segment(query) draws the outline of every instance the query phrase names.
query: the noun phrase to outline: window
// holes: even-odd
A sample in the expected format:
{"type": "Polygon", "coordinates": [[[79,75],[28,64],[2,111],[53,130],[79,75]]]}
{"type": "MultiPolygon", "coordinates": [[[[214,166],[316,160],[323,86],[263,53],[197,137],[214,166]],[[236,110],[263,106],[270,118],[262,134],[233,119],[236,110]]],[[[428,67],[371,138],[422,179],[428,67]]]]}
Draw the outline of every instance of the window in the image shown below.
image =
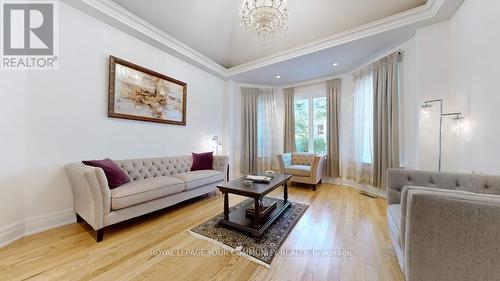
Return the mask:
{"type": "Polygon", "coordinates": [[[295,100],[295,130],[296,148],[297,152],[307,152],[309,149],[309,101],[310,100],[306,99],[301,100],[295,100]]]}
{"type": "Polygon", "coordinates": [[[318,124],[317,127],[317,135],[324,135],[324,125],[322,124],[318,124]]]}
{"type": "Polygon", "coordinates": [[[297,97],[295,101],[295,124],[296,148],[297,152],[326,153],[327,151],[326,134],[326,97],[297,97]]]}

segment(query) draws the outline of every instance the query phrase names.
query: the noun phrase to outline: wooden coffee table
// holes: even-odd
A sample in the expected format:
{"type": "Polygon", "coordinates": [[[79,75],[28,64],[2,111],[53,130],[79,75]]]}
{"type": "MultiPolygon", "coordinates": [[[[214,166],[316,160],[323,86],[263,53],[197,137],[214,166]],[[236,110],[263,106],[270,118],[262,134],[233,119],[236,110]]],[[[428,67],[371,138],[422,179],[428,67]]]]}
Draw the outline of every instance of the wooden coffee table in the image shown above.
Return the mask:
{"type": "Polygon", "coordinates": [[[268,183],[255,183],[251,186],[244,186],[242,183],[243,178],[230,181],[217,186],[224,196],[224,217],[219,222],[220,225],[234,228],[248,233],[258,240],[259,240],[267,228],[282,214],[284,210],[290,206],[288,199],[288,191],[287,182],[291,179],[292,175],[276,174],[274,178],[268,183]],[[267,202],[276,201],[276,208],[267,215],[263,217],[256,215],[252,217],[247,217],[246,212],[247,208],[254,204],[255,214],[260,214],[260,200],[265,197],[267,202]],[[249,203],[249,204],[231,212],[229,210],[229,194],[234,194],[243,196],[253,198],[254,202],[249,203]],[[266,197],[264,196],[280,186],[284,186],[283,200],[278,198],[266,197]]]}

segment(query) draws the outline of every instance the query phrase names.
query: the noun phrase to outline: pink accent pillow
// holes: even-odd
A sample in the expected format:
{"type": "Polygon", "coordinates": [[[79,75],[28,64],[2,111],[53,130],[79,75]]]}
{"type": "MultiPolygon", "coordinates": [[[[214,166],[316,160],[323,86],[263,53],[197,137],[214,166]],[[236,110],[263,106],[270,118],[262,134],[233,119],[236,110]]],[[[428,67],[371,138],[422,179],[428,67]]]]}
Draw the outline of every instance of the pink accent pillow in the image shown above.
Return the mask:
{"type": "Polygon", "coordinates": [[[209,152],[205,153],[192,153],[193,159],[193,164],[191,168],[191,171],[202,170],[211,170],[213,166],[213,152],[209,152]]]}
{"type": "Polygon", "coordinates": [[[98,160],[82,161],[83,164],[90,166],[101,168],[104,172],[107,179],[109,188],[113,189],[130,182],[130,180],[126,173],[112,160],[109,158],[107,158],[102,160],[98,160]]]}

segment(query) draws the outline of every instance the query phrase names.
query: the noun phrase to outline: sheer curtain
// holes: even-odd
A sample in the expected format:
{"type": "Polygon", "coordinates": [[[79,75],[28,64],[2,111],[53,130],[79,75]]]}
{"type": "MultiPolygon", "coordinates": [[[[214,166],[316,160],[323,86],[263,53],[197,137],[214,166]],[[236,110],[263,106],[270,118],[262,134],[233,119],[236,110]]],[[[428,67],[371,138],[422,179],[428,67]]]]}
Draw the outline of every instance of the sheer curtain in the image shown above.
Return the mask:
{"type": "Polygon", "coordinates": [[[259,92],[257,104],[257,171],[275,170],[277,167],[278,143],[276,112],[276,100],[274,92],[272,89],[264,89],[259,92]]]}
{"type": "Polygon", "coordinates": [[[342,167],[342,176],[347,179],[352,179],[358,182],[372,185],[373,181],[373,173],[372,169],[373,155],[373,68],[370,66],[354,73],[354,92],[352,97],[348,102],[349,106],[348,110],[349,114],[348,128],[346,146],[346,150],[342,167]]]}

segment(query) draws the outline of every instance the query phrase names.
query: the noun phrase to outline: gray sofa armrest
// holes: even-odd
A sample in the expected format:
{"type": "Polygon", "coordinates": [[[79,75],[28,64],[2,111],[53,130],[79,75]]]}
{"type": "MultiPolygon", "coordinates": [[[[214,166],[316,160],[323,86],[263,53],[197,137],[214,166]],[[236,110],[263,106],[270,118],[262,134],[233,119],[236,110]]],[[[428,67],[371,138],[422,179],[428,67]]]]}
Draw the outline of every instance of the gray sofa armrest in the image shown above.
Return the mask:
{"type": "Polygon", "coordinates": [[[228,172],[228,168],[229,168],[228,164],[229,158],[226,156],[214,156],[213,159],[213,170],[215,170],[223,172],[225,179],[228,172]]]}
{"type": "Polygon", "coordinates": [[[406,225],[404,250],[405,258],[405,275],[407,281],[432,280],[444,281],[475,280],[497,280],[500,275],[500,268],[498,264],[500,260],[500,196],[476,194],[465,194],[461,192],[437,192],[433,190],[411,190],[407,191],[406,212],[406,225]]]}
{"type": "Polygon", "coordinates": [[[110,213],[111,207],[111,193],[103,169],[89,166],[79,163],[74,164],[69,164],[65,167],[71,183],[73,194],[74,210],[90,225],[96,230],[100,229],[104,227],[104,216],[110,213]]]}

